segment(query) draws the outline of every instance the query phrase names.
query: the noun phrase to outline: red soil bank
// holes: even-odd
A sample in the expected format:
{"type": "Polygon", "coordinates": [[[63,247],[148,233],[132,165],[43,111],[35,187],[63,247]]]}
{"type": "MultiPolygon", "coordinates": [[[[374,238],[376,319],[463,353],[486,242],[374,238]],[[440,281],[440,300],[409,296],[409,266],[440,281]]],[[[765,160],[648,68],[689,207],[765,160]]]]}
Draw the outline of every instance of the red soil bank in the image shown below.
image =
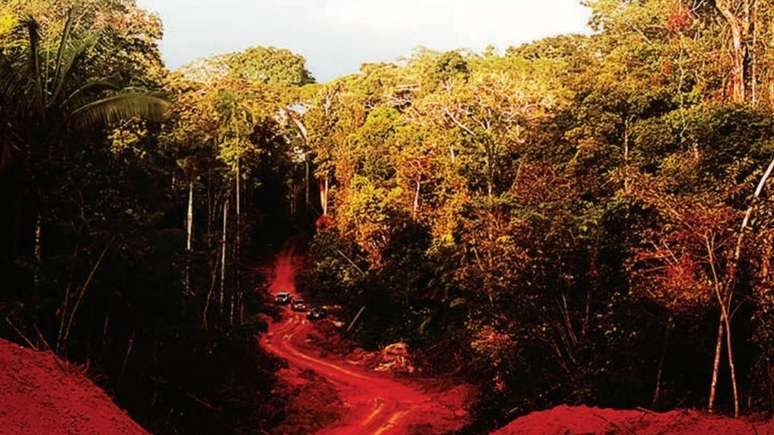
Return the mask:
{"type": "Polygon", "coordinates": [[[587,434],[631,434],[654,435],[658,434],[707,435],[767,434],[774,433],[774,423],[770,421],[750,421],[703,414],[692,410],[678,410],[665,413],[655,413],[643,410],[620,410],[593,408],[582,406],[575,407],[560,406],[553,409],[531,413],[515,420],[504,428],[492,433],[496,435],[543,435],[560,434],[564,435],[587,434]]]}
{"type": "Polygon", "coordinates": [[[147,434],[144,430],[113,403],[107,394],[72,367],[62,363],[58,363],[50,352],[37,352],[0,339],[0,434],[147,434]]]}

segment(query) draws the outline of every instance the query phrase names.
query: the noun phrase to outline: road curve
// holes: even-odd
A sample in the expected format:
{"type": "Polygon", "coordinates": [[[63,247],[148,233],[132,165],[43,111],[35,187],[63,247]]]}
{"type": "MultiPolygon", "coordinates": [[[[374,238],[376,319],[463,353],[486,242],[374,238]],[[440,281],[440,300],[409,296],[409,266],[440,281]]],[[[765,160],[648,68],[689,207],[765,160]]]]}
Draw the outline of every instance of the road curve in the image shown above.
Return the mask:
{"type": "MultiPolygon", "coordinates": [[[[287,310],[281,321],[271,324],[267,333],[261,337],[261,344],[265,349],[286,360],[291,367],[312,370],[332,383],[348,410],[337,423],[318,432],[322,434],[348,435],[377,434],[408,434],[410,423],[419,418],[459,419],[453,412],[440,406],[430,394],[393,379],[375,374],[348,363],[341,359],[319,357],[313,354],[304,341],[313,327],[303,313],[297,313],[287,310]]],[[[296,292],[294,278],[295,266],[300,263],[293,255],[292,249],[287,249],[278,256],[274,265],[269,291],[273,292],[282,291],[296,292]]]]}

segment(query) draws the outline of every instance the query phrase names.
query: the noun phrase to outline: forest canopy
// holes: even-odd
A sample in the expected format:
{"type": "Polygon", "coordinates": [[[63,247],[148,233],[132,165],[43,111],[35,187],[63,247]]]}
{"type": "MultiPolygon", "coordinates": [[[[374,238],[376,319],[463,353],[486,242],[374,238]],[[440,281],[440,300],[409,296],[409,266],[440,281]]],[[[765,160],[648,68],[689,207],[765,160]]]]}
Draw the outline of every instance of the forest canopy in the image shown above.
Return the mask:
{"type": "Polygon", "coordinates": [[[174,72],[165,68],[158,48],[163,23],[130,0],[35,0],[0,4],[0,192],[9,211],[2,215],[0,335],[87,365],[137,421],[162,434],[219,428],[235,432],[276,425],[282,419],[281,398],[270,398],[279,363],[262,351],[255,340],[273,309],[263,301],[255,266],[290,236],[307,237],[307,262],[301,286],[315,300],[343,306],[348,338],[371,350],[396,342],[408,342],[425,373],[452,375],[480,388],[470,432],[494,428],[530,411],[564,403],[661,409],[695,407],[733,414],[773,411],[774,371],[774,213],[771,176],[774,154],[774,7],[760,0],[590,0],[592,34],[555,36],[506,49],[436,51],[419,48],[400,61],[364,64],[358,73],[316,84],[303,57],[285,49],[260,46],[196,61],[174,72]]]}

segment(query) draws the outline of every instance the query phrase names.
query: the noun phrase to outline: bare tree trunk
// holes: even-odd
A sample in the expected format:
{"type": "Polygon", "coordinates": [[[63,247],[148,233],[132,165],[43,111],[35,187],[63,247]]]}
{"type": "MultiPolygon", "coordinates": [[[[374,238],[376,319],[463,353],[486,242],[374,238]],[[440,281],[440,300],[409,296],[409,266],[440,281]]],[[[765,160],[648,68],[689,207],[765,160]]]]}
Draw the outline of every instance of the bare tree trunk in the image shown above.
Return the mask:
{"type": "Polygon", "coordinates": [[[420,192],[421,184],[420,179],[421,178],[417,177],[416,184],[416,188],[413,205],[412,219],[416,219],[417,214],[419,206],[420,192]]]}
{"type": "Polygon", "coordinates": [[[119,382],[123,377],[125,373],[128,363],[129,358],[133,349],[134,342],[135,338],[135,332],[133,331],[129,339],[126,352],[123,361],[121,371],[119,377],[119,382]]]}
{"type": "Polygon", "coordinates": [[[738,3],[732,0],[716,0],[715,4],[718,10],[726,21],[729,27],[731,35],[731,56],[733,64],[731,73],[732,87],[732,101],[735,103],[743,103],[746,98],[746,85],[747,79],[746,72],[749,52],[748,39],[751,26],[751,18],[750,11],[756,0],[742,0],[738,3]]]}
{"type": "Polygon", "coordinates": [[[733,395],[734,409],[734,417],[738,419],[740,412],[740,405],[734,358],[732,345],[731,326],[730,314],[726,311],[723,316],[723,322],[725,326],[725,330],[727,354],[733,395]]]}
{"type": "Polygon", "coordinates": [[[219,300],[219,317],[222,322],[224,318],[225,282],[226,278],[226,270],[227,236],[228,213],[229,203],[229,198],[227,197],[224,202],[223,209],[223,226],[221,244],[221,278],[219,300]]]}
{"type": "Polygon", "coordinates": [[[207,242],[208,252],[212,250],[212,238],[213,214],[214,206],[213,208],[212,189],[212,169],[208,167],[207,194],[207,242]]]}
{"type": "Polygon", "coordinates": [[[289,203],[289,211],[291,218],[295,218],[297,213],[298,191],[298,187],[296,183],[295,179],[291,178],[290,181],[290,186],[288,199],[289,203]]]}
{"type": "Polygon", "coordinates": [[[239,157],[237,157],[236,180],[236,221],[235,244],[235,260],[236,264],[235,275],[235,286],[231,301],[231,305],[229,322],[233,327],[234,323],[234,319],[235,309],[238,309],[238,305],[241,293],[240,277],[241,268],[240,264],[241,260],[241,234],[242,230],[241,221],[241,166],[239,157]]]}
{"type": "Polygon", "coordinates": [[[349,332],[354,326],[361,316],[365,310],[367,305],[363,305],[351,322],[346,331],[349,332]]]}
{"type": "MultiPolygon", "coordinates": [[[[730,312],[729,308],[732,301],[733,290],[732,279],[728,278],[725,285],[721,285],[717,270],[714,252],[715,246],[712,238],[706,238],[706,246],[712,272],[715,292],[721,312],[721,326],[725,328],[726,343],[728,352],[727,353],[730,375],[732,386],[735,415],[738,418],[739,410],[739,402],[734,360],[733,361],[732,338],[731,333],[730,312]],[[728,293],[727,297],[725,293],[728,293]]],[[[730,267],[732,269],[736,266],[732,263],[730,267]]],[[[734,274],[733,270],[727,273],[734,274]]]]}
{"type": "MultiPolygon", "coordinates": [[[[287,108],[282,110],[296,126],[303,139],[308,150],[310,146],[308,131],[302,121],[294,111],[287,108]]],[[[311,206],[310,197],[310,182],[311,174],[308,151],[305,151],[304,155],[305,171],[304,194],[306,210],[309,210],[311,206]]],[[[326,116],[330,101],[330,97],[328,95],[326,105],[326,116]]]]}
{"type": "Polygon", "coordinates": [[[62,339],[65,329],[68,309],[69,307],[69,301],[71,294],[72,283],[68,283],[65,294],[63,302],[61,309],[61,315],[59,329],[57,337],[56,345],[56,349],[57,353],[59,352],[61,347],[62,339]]]}
{"type": "Polygon", "coordinates": [[[629,124],[629,118],[626,118],[624,122],[624,151],[623,156],[624,160],[624,164],[627,170],[625,174],[624,183],[624,190],[628,193],[630,184],[629,181],[629,175],[628,170],[630,150],[629,124]]]}
{"type": "Polygon", "coordinates": [[[726,284],[727,291],[729,292],[727,305],[730,310],[736,276],[738,270],[738,266],[741,256],[745,234],[755,209],[757,200],[760,196],[764,188],[766,183],[774,170],[774,160],[773,158],[763,175],[754,193],[752,201],[744,216],[735,247],[733,260],[729,268],[726,284]]]}
{"type": "Polygon", "coordinates": [[[215,264],[211,271],[211,284],[206,297],[205,304],[202,315],[202,323],[203,329],[208,330],[208,313],[213,294],[216,284],[218,275],[217,270],[219,262],[219,256],[215,256],[215,264]]]}
{"type": "Polygon", "coordinates": [[[190,294],[191,290],[190,281],[190,275],[192,247],[193,210],[194,188],[193,176],[189,182],[188,203],[186,226],[187,235],[186,252],[185,288],[186,293],[190,294]]]}
{"type": "Polygon", "coordinates": [[[753,107],[756,107],[758,102],[757,81],[757,32],[757,2],[754,2],[752,6],[751,18],[751,22],[752,44],[749,51],[751,72],[750,76],[751,82],[751,100],[753,107]]]}
{"type": "Polygon", "coordinates": [[[110,315],[112,303],[108,308],[103,324],[102,339],[102,341],[103,345],[106,341],[108,333],[108,329],[110,324],[110,315]]]}
{"type": "Polygon", "coordinates": [[[34,247],[33,253],[35,261],[35,266],[33,270],[33,294],[37,299],[40,287],[40,269],[42,262],[41,235],[42,237],[42,218],[39,211],[36,216],[34,231],[34,247]]]}
{"type": "Polygon", "coordinates": [[[485,160],[486,165],[487,177],[486,184],[487,182],[487,194],[488,198],[493,198],[493,179],[494,175],[492,159],[491,159],[489,150],[487,149],[485,160]]]}
{"type": "Polygon", "coordinates": [[[242,293],[239,298],[239,307],[238,318],[239,324],[240,326],[244,324],[244,317],[245,311],[244,300],[244,296],[242,293]]]}
{"type": "Polygon", "coordinates": [[[310,165],[307,154],[305,154],[305,182],[304,186],[305,194],[305,203],[307,212],[311,207],[310,196],[310,165]]]}
{"type": "Polygon", "coordinates": [[[713,413],[715,403],[717,388],[717,382],[719,374],[720,360],[722,352],[723,333],[724,333],[722,318],[722,316],[720,317],[717,336],[716,347],[713,363],[712,375],[708,403],[708,413],[713,413]]]}
{"type": "Polygon", "coordinates": [[[668,349],[672,326],[673,319],[670,317],[667,323],[665,334],[663,347],[659,363],[656,380],[656,383],[652,400],[652,406],[656,407],[660,398],[662,378],[663,376],[663,370],[666,354],[668,349]]]}
{"type": "Polygon", "coordinates": [[[625,164],[628,164],[629,160],[629,127],[628,118],[624,122],[624,151],[623,156],[625,164]]]}
{"type": "Polygon", "coordinates": [[[187,226],[187,242],[186,249],[190,252],[192,248],[192,238],[193,216],[193,211],[194,189],[194,181],[192,178],[189,182],[189,189],[187,215],[186,228],[187,226]]]}
{"type": "Polygon", "coordinates": [[[732,101],[736,103],[743,103],[746,97],[744,65],[744,48],[741,34],[738,23],[731,25],[732,39],[732,59],[733,63],[732,80],[732,84],[733,88],[732,93],[732,101]]]}
{"type": "Polygon", "coordinates": [[[327,174],[323,179],[320,180],[320,192],[321,204],[323,212],[323,216],[328,216],[328,204],[329,186],[329,182],[327,174]]]}
{"type": "Polygon", "coordinates": [[[75,316],[86,292],[92,281],[95,274],[102,262],[107,252],[112,244],[112,241],[106,245],[81,288],[75,303],[69,315],[68,321],[65,329],[61,336],[62,338],[60,343],[57,343],[57,352],[63,352],[66,350],[66,346],[75,316]]]}
{"type": "MultiPolygon", "coordinates": [[[[731,313],[739,263],[741,258],[745,235],[759,198],[774,169],[774,158],[762,177],[753,195],[752,203],[748,208],[744,216],[737,240],[732,260],[727,269],[725,282],[722,288],[725,294],[721,295],[718,285],[718,279],[714,265],[715,261],[712,247],[708,243],[708,252],[710,256],[716,287],[717,296],[721,311],[721,328],[725,327],[727,354],[733,393],[735,418],[739,416],[739,399],[732,343],[730,311],[731,313]]],[[[722,339],[720,331],[718,338],[722,339]]],[[[716,359],[720,357],[716,353],[716,359]]],[[[713,374],[713,381],[716,381],[713,374]]]]}
{"type": "Polygon", "coordinates": [[[60,309],[60,323],[56,343],[56,351],[59,352],[60,346],[65,328],[68,310],[72,291],[75,269],[75,262],[81,247],[77,244],[72,255],[72,262],[70,268],[68,281],[62,305],[60,309]]]}

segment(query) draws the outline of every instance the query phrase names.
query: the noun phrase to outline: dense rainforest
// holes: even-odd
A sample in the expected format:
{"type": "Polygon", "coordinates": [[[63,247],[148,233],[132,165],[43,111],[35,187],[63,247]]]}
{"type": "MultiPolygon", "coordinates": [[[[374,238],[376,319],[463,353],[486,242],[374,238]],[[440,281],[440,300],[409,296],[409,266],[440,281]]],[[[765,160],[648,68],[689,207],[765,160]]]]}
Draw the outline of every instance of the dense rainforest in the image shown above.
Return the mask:
{"type": "Polygon", "coordinates": [[[284,398],[271,396],[281,362],[265,353],[254,338],[266,328],[259,314],[275,313],[262,297],[256,266],[291,236],[306,243],[307,263],[299,287],[315,300],[344,307],[345,335],[369,350],[405,341],[423,374],[451,376],[478,387],[468,432],[481,433],[534,410],[565,404],[666,409],[690,407],[734,415],[774,411],[774,180],[774,4],[763,0],[589,0],[591,34],[550,37],[504,50],[436,52],[422,47],[395,62],[364,64],[359,73],[317,84],[301,56],[280,48],[256,47],[197,61],[173,72],[164,66],[158,49],[163,23],[130,0],[9,0],[0,4],[0,270],[0,335],[78,363],[147,429],[160,433],[248,433],[269,430],[283,419],[284,398]]]}

